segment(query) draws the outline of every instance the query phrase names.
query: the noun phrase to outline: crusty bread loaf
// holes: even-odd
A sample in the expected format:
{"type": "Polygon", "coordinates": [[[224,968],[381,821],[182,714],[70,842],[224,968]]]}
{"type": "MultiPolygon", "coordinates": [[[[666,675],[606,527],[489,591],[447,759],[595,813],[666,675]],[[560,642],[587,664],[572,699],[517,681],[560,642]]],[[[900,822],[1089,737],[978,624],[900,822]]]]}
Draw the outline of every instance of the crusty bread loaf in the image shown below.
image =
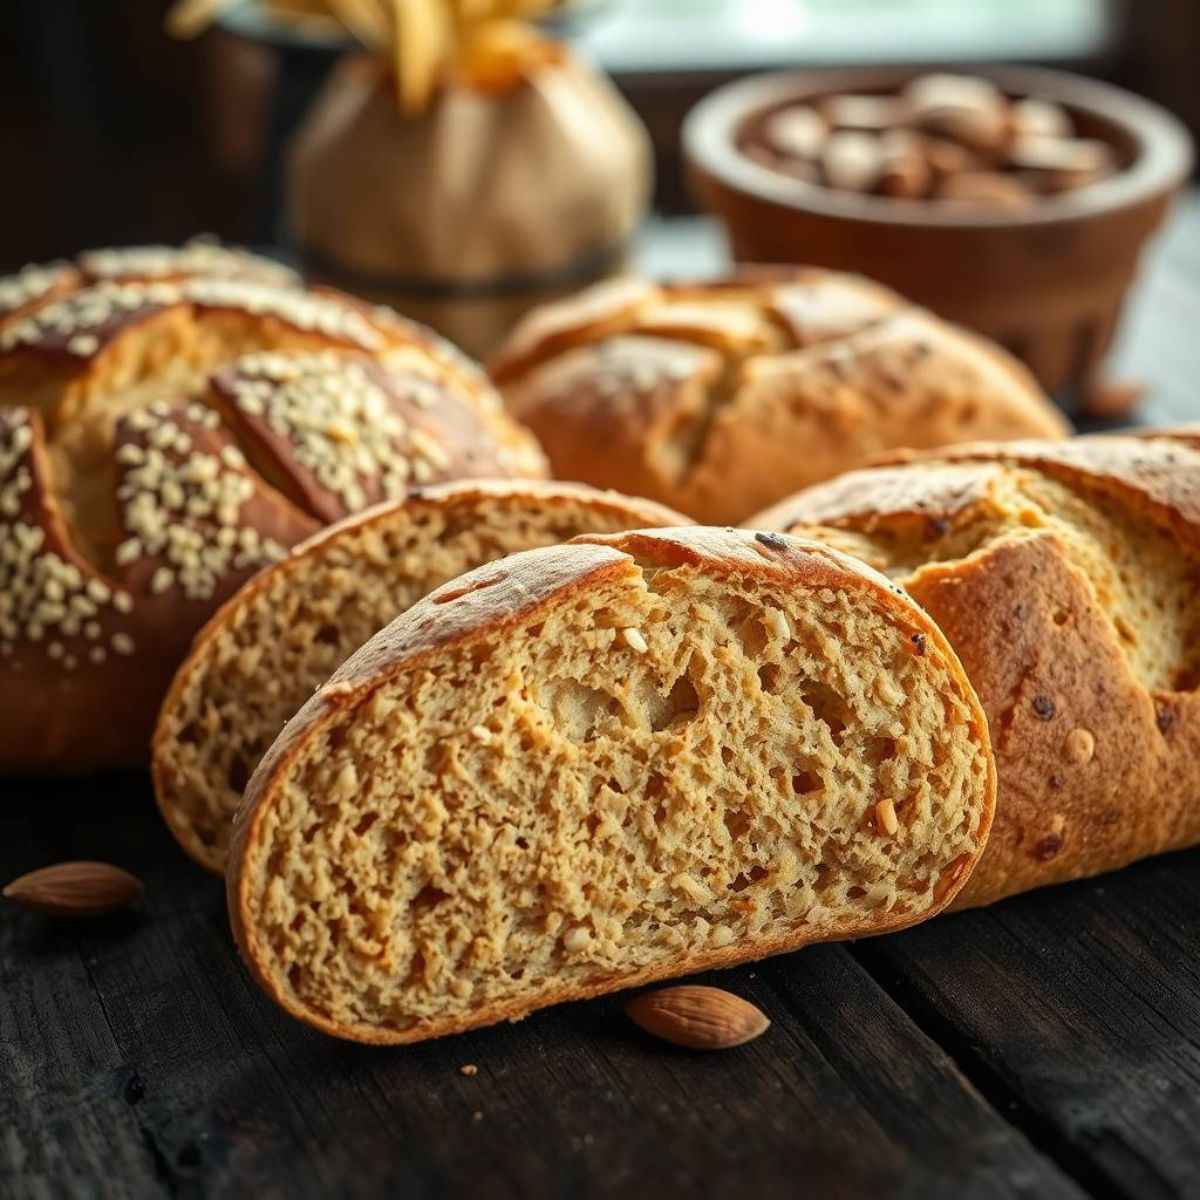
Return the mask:
{"type": "Polygon", "coordinates": [[[956,648],[988,714],[1001,782],[996,822],[985,856],[957,904],[980,905],[1018,891],[1114,869],[1138,858],[1200,842],[1200,450],[1195,430],[1143,437],[1091,437],[1062,442],[962,447],[853,473],[809,490],[748,523],[756,528],[794,530],[857,554],[901,583],[938,623],[956,648]]]}
{"type": "Polygon", "coordinates": [[[943,635],[901,590],[851,558],[783,535],[691,528],[581,537],[570,544],[516,554],[448,582],[372,639],[290,721],[251,779],[230,850],[227,883],[234,933],[257,981],[288,1011],[326,1032],[367,1042],[411,1042],[525,1014],[544,1005],[793,949],[812,942],[884,932],[939,911],[962,885],[986,838],[994,801],[994,772],[983,713],[943,635]]]}
{"type": "Polygon", "coordinates": [[[600,286],[530,315],[489,365],[513,412],[539,435],[556,475],[651,497],[707,523],[734,523],[799,488],[860,465],[875,452],[906,446],[923,448],[973,440],[1063,436],[1069,429],[1024,367],[1001,349],[908,304],[895,294],[863,279],[815,269],[770,269],[721,283],[659,286],[631,279],[600,286]]]}
{"type": "Polygon", "coordinates": [[[306,292],[286,270],[241,252],[206,245],[85,253],[77,264],[32,268],[0,284],[0,693],[22,699],[0,707],[0,771],[72,771],[145,761],[154,716],[173,671],[198,627],[239,584],[324,523],[419,483],[470,475],[543,475],[545,463],[532,438],[507,417],[484,375],[439,339],[391,313],[332,293],[306,292]]]}
{"type": "Polygon", "coordinates": [[[151,748],[157,803],[174,835],[195,860],[212,871],[223,872],[231,824],[247,780],[284,724],[328,677],[365,641],[434,588],[468,570],[512,552],[566,541],[580,533],[685,524],[686,518],[653,503],[579,485],[527,480],[456,483],[417,490],[401,501],[380,506],[324,530],[280,562],[262,571],[211,619],[178,672],[162,709],[151,748]]]}

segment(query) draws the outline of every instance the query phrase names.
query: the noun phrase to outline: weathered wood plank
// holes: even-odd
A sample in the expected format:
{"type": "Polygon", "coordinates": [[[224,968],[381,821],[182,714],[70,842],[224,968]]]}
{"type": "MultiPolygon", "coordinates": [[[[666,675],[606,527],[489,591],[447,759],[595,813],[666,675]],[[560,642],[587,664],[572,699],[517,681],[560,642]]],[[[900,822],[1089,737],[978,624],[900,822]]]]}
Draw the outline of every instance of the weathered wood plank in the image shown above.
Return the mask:
{"type": "MultiPolygon", "coordinates": [[[[154,1155],[144,1142],[133,1106],[132,1069],[114,1035],[73,927],[53,925],[35,916],[9,910],[0,920],[0,1195],[8,1197],[89,1197],[97,1194],[98,1181],[109,1180],[104,1194],[114,1197],[144,1197],[166,1194],[154,1155]]],[[[45,861],[36,846],[28,820],[0,820],[0,851],[6,878],[45,861]]],[[[119,917],[91,928],[87,940],[94,951],[136,935],[135,922],[119,917]]]]}
{"type": "Polygon", "coordinates": [[[1041,1128],[1056,1157],[1097,1190],[1143,1200],[1182,1200],[1200,1195],[1200,851],[1191,851],[1143,863],[1114,875],[1025,896],[988,909],[942,919],[899,936],[857,946],[854,953],[985,1088],[1007,1093],[1041,1128]]]}
{"type": "MultiPolygon", "coordinates": [[[[81,996],[98,1011],[66,1016],[106,1043],[107,1059],[80,1061],[76,1089],[62,1103],[67,1117],[110,1078],[137,1098],[124,1104],[125,1128],[105,1136],[139,1154],[140,1186],[155,1169],[154,1185],[176,1194],[292,1196],[409,1194],[485,1196],[675,1194],[792,1196],[799,1186],[813,1194],[852,1197],[1078,1197],[1084,1194],[980,1097],[946,1056],[840,947],[825,947],[713,978],[758,1002],[773,1020],[772,1030],[752,1045],[717,1057],[680,1053],[644,1038],[623,1019],[617,998],[552,1010],[520,1023],[408,1049],[377,1050],[341,1044],[306,1030],[276,1011],[239,969],[226,927],[220,884],[185,863],[150,811],[128,806],[116,815],[90,797],[69,807],[70,825],[52,819],[22,851],[0,850],[4,870],[27,870],[36,854],[107,857],[141,874],[149,887],[145,914],[110,937],[79,931],[75,958],[63,947],[64,962],[81,974],[53,984],[76,1006],[81,996]],[[458,1071],[466,1062],[479,1065],[474,1077],[458,1071]]],[[[51,1188],[70,1170],[109,1170],[113,1153],[101,1163],[47,1133],[59,1153],[42,1164],[51,1188]]],[[[14,968],[38,975],[25,941],[13,951],[14,968]]],[[[147,803],[141,781],[126,778],[112,786],[147,803]]],[[[21,1180],[22,1164],[0,1147],[6,1171],[21,1180]]],[[[6,1059],[3,1084],[14,1089],[6,1059]]]]}

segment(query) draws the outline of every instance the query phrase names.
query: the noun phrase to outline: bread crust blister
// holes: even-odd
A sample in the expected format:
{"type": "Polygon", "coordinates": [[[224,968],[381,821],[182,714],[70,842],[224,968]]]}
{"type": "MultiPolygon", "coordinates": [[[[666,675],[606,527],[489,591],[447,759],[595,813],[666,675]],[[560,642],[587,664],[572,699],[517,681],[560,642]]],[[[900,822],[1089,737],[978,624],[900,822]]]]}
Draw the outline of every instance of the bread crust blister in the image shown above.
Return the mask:
{"type": "Polygon", "coordinates": [[[545,1005],[790,950],[809,943],[900,928],[940,911],[962,886],[990,828],[996,781],[982,712],[953,653],[935,626],[895,585],[846,555],[786,536],[694,528],[590,536],[503,559],[449,582],[370,640],[291,719],[254,774],[236,824],[226,883],[235,937],[256,979],[288,1012],[329,1033],[366,1042],[411,1042],[525,1014],[545,1005]]]}

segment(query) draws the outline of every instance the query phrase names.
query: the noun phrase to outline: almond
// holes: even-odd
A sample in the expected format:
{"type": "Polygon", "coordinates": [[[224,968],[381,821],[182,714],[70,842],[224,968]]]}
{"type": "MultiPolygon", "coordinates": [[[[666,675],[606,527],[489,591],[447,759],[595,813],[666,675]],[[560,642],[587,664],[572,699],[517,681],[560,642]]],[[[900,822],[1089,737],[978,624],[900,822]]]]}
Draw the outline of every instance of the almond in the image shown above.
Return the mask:
{"type": "Polygon", "coordinates": [[[34,871],[11,882],[3,890],[4,897],[27,908],[56,916],[87,916],[105,914],[137,903],[143,898],[144,888],[140,880],[122,869],[107,863],[83,861],[62,863],[34,871]]]}
{"type": "Polygon", "coordinates": [[[649,1034],[679,1046],[701,1050],[725,1049],[741,1045],[758,1037],[769,1027],[770,1022],[758,1008],[738,996],[718,988],[686,985],[641,994],[627,1004],[626,1013],[637,1026],[649,1034]]]}

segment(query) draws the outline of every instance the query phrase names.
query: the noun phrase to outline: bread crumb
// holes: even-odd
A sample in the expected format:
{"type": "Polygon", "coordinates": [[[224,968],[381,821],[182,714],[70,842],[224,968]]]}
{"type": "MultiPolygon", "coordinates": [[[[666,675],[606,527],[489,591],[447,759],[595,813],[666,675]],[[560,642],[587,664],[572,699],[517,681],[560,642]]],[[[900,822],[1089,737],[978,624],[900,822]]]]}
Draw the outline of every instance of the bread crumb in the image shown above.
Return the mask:
{"type": "Polygon", "coordinates": [[[587,929],[580,926],[576,926],[568,931],[563,938],[563,944],[566,951],[570,953],[577,953],[586,949],[591,939],[591,934],[587,929]]]}
{"type": "Polygon", "coordinates": [[[468,1063],[460,1066],[459,1070],[462,1075],[470,1077],[478,1074],[478,1066],[473,1063],[468,1063]]]}
{"type": "Polygon", "coordinates": [[[638,653],[644,653],[648,651],[648,644],[640,630],[633,628],[626,628],[622,630],[622,636],[627,645],[632,649],[638,653]]]}
{"type": "Polygon", "coordinates": [[[768,628],[778,639],[787,640],[791,638],[791,630],[786,616],[781,610],[774,608],[766,608],[765,613],[765,620],[768,628]]]}
{"type": "Polygon", "coordinates": [[[877,803],[875,807],[876,819],[881,832],[891,836],[897,832],[899,825],[893,800],[886,798],[877,803]]]}

